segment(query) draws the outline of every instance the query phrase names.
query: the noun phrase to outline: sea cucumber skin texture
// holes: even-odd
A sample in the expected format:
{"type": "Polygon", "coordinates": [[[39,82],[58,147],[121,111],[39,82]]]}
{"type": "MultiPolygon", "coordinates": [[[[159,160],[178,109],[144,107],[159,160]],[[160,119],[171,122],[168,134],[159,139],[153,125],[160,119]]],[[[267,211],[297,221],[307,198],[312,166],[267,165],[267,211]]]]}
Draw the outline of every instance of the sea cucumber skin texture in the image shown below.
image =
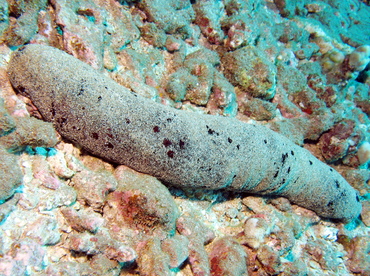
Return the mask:
{"type": "Polygon", "coordinates": [[[262,126],[250,125],[231,118],[193,113],[174,109],[157,103],[132,93],[109,78],[94,70],[90,66],[55,48],[39,45],[27,45],[14,52],[8,66],[8,72],[11,83],[19,92],[31,99],[46,121],[52,122],[60,134],[93,154],[115,163],[126,165],[136,170],[156,177],[165,183],[175,186],[208,189],[225,189],[242,191],[263,195],[277,195],[286,197],[294,203],[312,210],[322,217],[347,220],[357,217],[361,211],[361,205],[356,192],[339,173],[317,159],[306,150],[294,144],[284,137],[262,126]]]}

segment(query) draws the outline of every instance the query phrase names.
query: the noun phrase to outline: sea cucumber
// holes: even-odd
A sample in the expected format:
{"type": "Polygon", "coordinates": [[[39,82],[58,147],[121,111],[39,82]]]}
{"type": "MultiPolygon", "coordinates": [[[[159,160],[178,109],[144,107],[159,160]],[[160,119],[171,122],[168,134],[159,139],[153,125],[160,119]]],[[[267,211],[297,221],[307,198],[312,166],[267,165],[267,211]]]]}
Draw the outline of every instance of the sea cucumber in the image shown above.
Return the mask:
{"type": "Polygon", "coordinates": [[[361,211],[361,204],[357,193],[338,172],[317,159],[306,150],[294,144],[284,137],[263,126],[247,124],[232,118],[198,114],[179,110],[156,103],[133,93],[79,60],[55,48],[39,45],[27,45],[12,54],[8,67],[9,78],[14,88],[22,94],[30,98],[45,120],[53,123],[58,132],[65,138],[82,147],[91,153],[111,162],[126,165],[138,171],[149,174],[170,185],[190,188],[234,190],[262,195],[275,195],[284,196],[294,203],[312,210],[322,217],[347,220],[357,217],[361,211]]]}

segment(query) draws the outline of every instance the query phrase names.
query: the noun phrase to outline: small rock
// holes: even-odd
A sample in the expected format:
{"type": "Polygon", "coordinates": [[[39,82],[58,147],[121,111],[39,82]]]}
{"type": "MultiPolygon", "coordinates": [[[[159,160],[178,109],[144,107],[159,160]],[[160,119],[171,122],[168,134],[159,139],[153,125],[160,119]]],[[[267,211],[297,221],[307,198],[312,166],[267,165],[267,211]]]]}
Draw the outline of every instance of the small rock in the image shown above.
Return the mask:
{"type": "MultiPolygon", "coordinates": [[[[1,204],[0,205],[0,225],[2,221],[7,218],[10,213],[16,209],[16,207],[15,207],[18,202],[20,198],[20,194],[15,194],[13,197],[1,204]]],[[[1,255],[1,251],[0,249],[0,253],[1,255]]]]}
{"type": "Polygon", "coordinates": [[[121,267],[117,261],[112,260],[105,256],[101,254],[97,254],[99,255],[94,255],[91,259],[90,264],[93,269],[100,275],[105,275],[110,276],[119,275],[120,273],[121,267]]]}
{"type": "Polygon", "coordinates": [[[167,37],[166,36],[165,32],[161,29],[159,29],[155,23],[147,22],[141,27],[140,28],[141,34],[144,40],[155,47],[162,47],[165,45],[167,37]]]}
{"type": "Polygon", "coordinates": [[[368,200],[362,202],[362,206],[361,219],[366,226],[369,227],[370,227],[370,201],[368,200]]]}
{"type": "Polygon", "coordinates": [[[59,140],[58,135],[55,130],[52,124],[47,122],[42,121],[33,117],[18,117],[15,119],[16,125],[16,130],[9,134],[0,138],[0,142],[6,149],[14,152],[18,152],[24,150],[27,145],[33,148],[38,147],[54,147],[59,140]]]}
{"type": "Polygon", "coordinates": [[[77,211],[72,208],[68,207],[61,209],[62,214],[73,229],[79,232],[82,232],[86,230],[92,233],[95,233],[103,224],[104,223],[104,219],[97,213],[87,209],[87,210],[82,209],[84,210],[77,211]]]}
{"type": "Polygon", "coordinates": [[[162,251],[161,248],[160,241],[157,237],[153,237],[145,242],[140,246],[139,255],[137,261],[140,273],[140,275],[147,276],[154,276],[169,275],[171,274],[169,264],[170,263],[169,256],[162,251]]]}
{"type": "Polygon", "coordinates": [[[235,117],[238,111],[238,106],[234,87],[232,85],[223,75],[223,74],[216,70],[214,74],[214,81],[212,89],[212,93],[208,102],[207,107],[209,109],[211,109],[211,114],[215,114],[212,109],[218,110],[221,109],[222,111],[221,115],[226,116],[235,117]]]}
{"type": "Polygon", "coordinates": [[[274,207],[283,212],[291,211],[292,209],[292,208],[291,204],[289,200],[283,197],[280,197],[272,199],[268,202],[271,203],[273,206],[274,204],[274,207]]]}
{"type": "Polygon", "coordinates": [[[4,105],[4,99],[2,98],[0,98],[0,137],[6,135],[15,130],[16,124],[14,120],[9,114],[4,105]]]}
{"type": "Polygon", "coordinates": [[[7,199],[13,195],[17,187],[21,186],[23,179],[23,175],[21,170],[18,164],[18,160],[17,156],[9,153],[0,145],[0,202],[7,199]]]}
{"type": "Polygon", "coordinates": [[[348,254],[347,264],[349,268],[352,273],[358,274],[366,276],[370,275],[370,268],[368,264],[370,263],[370,257],[369,253],[370,245],[370,240],[369,236],[358,236],[352,239],[350,239],[346,236],[341,235],[338,240],[344,247],[348,254]]]}
{"type": "Polygon", "coordinates": [[[338,254],[337,249],[333,247],[330,243],[324,240],[318,239],[314,241],[307,241],[309,242],[305,245],[305,249],[306,249],[308,254],[310,254],[312,259],[319,263],[322,269],[327,269],[331,270],[335,272],[338,270],[339,262],[338,254]]]}
{"type": "Polygon", "coordinates": [[[44,256],[46,252],[45,248],[44,248],[37,242],[30,239],[26,238],[19,241],[13,243],[10,250],[7,255],[12,257],[13,259],[22,263],[27,269],[33,271],[37,270],[41,270],[44,265],[44,256]]]}
{"type": "MultiPolygon", "coordinates": [[[[63,183],[62,183],[60,187],[58,189],[54,190],[40,188],[36,193],[38,193],[38,198],[39,200],[38,205],[38,209],[41,211],[49,211],[62,206],[68,206],[75,202],[76,200],[77,194],[74,188],[71,187],[63,183]]],[[[31,203],[34,199],[30,199],[31,203]]]]}
{"type": "Polygon", "coordinates": [[[77,200],[86,205],[91,206],[93,209],[98,211],[102,209],[105,203],[108,193],[115,190],[117,186],[117,182],[111,173],[105,171],[97,172],[86,169],[75,174],[72,179],[71,184],[77,191],[77,200]]]}
{"type": "Polygon", "coordinates": [[[163,241],[162,240],[161,247],[163,252],[167,253],[170,259],[170,267],[172,268],[176,268],[180,267],[183,262],[188,258],[189,254],[188,245],[189,245],[189,241],[187,237],[182,235],[176,235],[168,238],[163,241]]]}
{"type": "Polygon", "coordinates": [[[274,97],[276,88],[276,78],[277,70],[274,64],[266,58],[265,54],[257,48],[253,46],[246,46],[235,51],[226,53],[222,59],[222,63],[224,66],[224,74],[232,84],[240,88],[244,92],[249,93],[251,96],[266,99],[270,99],[274,97]]]}
{"type": "Polygon", "coordinates": [[[319,141],[319,145],[321,152],[323,156],[327,162],[333,162],[343,158],[348,154],[356,150],[356,145],[360,142],[361,138],[361,134],[355,129],[355,122],[351,120],[343,120],[321,136],[319,141]]]}
{"type": "Polygon", "coordinates": [[[68,179],[72,178],[75,173],[75,171],[74,171],[69,168],[68,168],[66,160],[64,154],[60,151],[55,151],[57,152],[53,155],[48,157],[47,160],[51,168],[57,176],[61,178],[68,179]]]}
{"type": "Polygon", "coordinates": [[[257,252],[257,257],[263,266],[264,269],[268,275],[277,275],[281,270],[281,261],[277,251],[275,251],[265,244],[260,247],[257,252]]]}
{"type": "Polygon", "coordinates": [[[82,275],[97,276],[102,275],[98,272],[100,271],[96,271],[87,263],[80,263],[70,261],[64,262],[53,263],[48,266],[46,270],[46,275],[58,275],[69,276],[82,275]]]}
{"type": "Polygon", "coordinates": [[[159,29],[163,30],[167,33],[171,34],[176,33],[187,33],[186,28],[195,18],[194,10],[191,5],[190,1],[184,1],[170,0],[164,2],[160,0],[149,0],[145,1],[140,1],[137,6],[142,9],[146,14],[149,21],[155,23],[159,29]]]}
{"type": "Polygon", "coordinates": [[[153,235],[164,238],[174,233],[176,220],[179,215],[179,210],[173,198],[166,187],[155,178],[151,176],[139,173],[125,166],[119,166],[115,171],[115,176],[118,182],[117,190],[107,196],[107,203],[104,209],[104,215],[111,229],[130,229],[135,232],[138,239],[140,235],[149,236],[153,235]]]}
{"type": "Polygon", "coordinates": [[[225,237],[214,241],[211,245],[211,249],[209,257],[211,270],[211,275],[217,276],[221,275],[240,276],[240,275],[247,276],[248,274],[246,260],[246,253],[243,247],[237,241],[230,237],[225,237]]]}
{"type": "Polygon", "coordinates": [[[252,99],[239,102],[239,111],[243,113],[245,115],[249,117],[258,121],[269,120],[273,119],[275,117],[277,113],[276,112],[277,104],[272,103],[256,98],[252,98],[252,99]]]}
{"type": "Polygon", "coordinates": [[[210,43],[215,44],[222,44],[224,36],[224,32],[221,28],[220,19],[224,16],[223,3],[216,1],[198,1],[193,3],[193,7],[196,13],[196,17],[195,22],[200,28],[203,35],[207,38],[210,43]]]}
{"type": "Polygon", "coordinates": [[[193,274],[198,276],[205,275],[209,275],[210,267],[207,252],[203,246],[213,240],[215,236],[213,232],[202,223],[192,216],[190,215],[182,215],[177,221],[176,227],[179,233],[187,237],[190,241],[188,246],[189,250],[189,261],[193,274]]]}
{"type": "Polygon", "coordinates": [[[270,234],[271,230],[269,225],[265,219],[260,217],[250,217],[245,221],[244,228],[244,237],[243,242],[247,243],[246,244],[254,249],[258,249],[260,246],[264,244],[265,237],[266,237],[270,234]]]}
{"type": "Polygon", "coordinates": [[[29,237],[35,240],[42,245],[54,245],[60,241],[60,234],[57,222],[55,217],[39,215],[37,219],[33,221],[29,222],[23,231],[29,237]]]}

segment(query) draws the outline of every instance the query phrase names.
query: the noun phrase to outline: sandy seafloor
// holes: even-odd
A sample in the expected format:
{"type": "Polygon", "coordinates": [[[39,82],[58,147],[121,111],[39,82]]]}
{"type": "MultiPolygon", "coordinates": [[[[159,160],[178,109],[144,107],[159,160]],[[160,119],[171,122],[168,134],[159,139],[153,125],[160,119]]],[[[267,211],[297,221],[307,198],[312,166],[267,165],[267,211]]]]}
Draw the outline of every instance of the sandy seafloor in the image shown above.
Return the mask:
{"type": "Polygon", "coordinates": [[[0,97],[0,151],[0,275],[311,275],[370,275],[370,188],[369,184],[370,136],[370,7],[368,1],[350,0],[345,1],[217,0],[202,1],[174,0],[121,1],[109,0],[39,0],[24,1],[0,0],[0,97]],[[52,126],[34,118],[42,118],[28,98],[16,94],[8,80],[6,70],[11,53],[21,46],[30,43],[49,45],[66,51],[138,94],[163,104],[187,111],[234,117],[247,123],[264,125],[284,135],[342,174],[351,185],[358,190],[363,209],[360,217],[347,223],[319,218],[314,212],[292,204],[284,198],[266,198],[236,192],[168,189],[155,178],[135,172],[125,166],[104,162],[58,136],[52,126]]]}

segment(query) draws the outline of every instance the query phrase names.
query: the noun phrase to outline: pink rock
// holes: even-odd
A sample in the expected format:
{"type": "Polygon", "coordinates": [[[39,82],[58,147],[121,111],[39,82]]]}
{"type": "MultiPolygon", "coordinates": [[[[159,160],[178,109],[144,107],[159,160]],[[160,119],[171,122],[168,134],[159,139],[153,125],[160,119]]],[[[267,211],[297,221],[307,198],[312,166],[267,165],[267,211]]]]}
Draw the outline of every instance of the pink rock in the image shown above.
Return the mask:
{"type": "Polygon", "coordinates": [[[129,229],[134,232],[140,233],[137,238],[142,235],[147,237],[153,235],[164,238],[174,232],[176,220],[179,214],[178,208],[173,198],[166,187],[155,178],[150,176],[139,173],[124,166],[120,166],[115,170],[115,175],[118,181],[118,186],[116,191],[108,195],[107,199],[107,203],[104,209],[104,216],[108,221],[108,227],[112,229],[129,229]]]}
{"type": "Polygon", "coordinates": [[[182,215],[177,221],[177,230],[183,235],[189,238],[189,260],[193,274],[196,276],[200,276],[209,275],[210,269],[207,252],[205,250],[204,245],[208,243],[213,240],[215,236],[213,232],[203,224],[199,221],[193,217],[189,215],[182,215]]]}
{"type": "Polygon", "coordinates": [[[265,271],[270,275],[274,275],[278,274],[281,270],[281,261],[278,252],[274,251],[272,248],[267,245],[263,245],[258,249],[257,253],[257,257],[259,261],[260,261],[265,271]]]}
{"type": "Polygon", "coordinates": [[[106,171],[98,172],[92,171],[85,169],[84,171],[78,172],[74,175],[72,179],[71,184],[77,191],[78,195],[77,199],[83,204],[89,205],[95,210],[101,210],[105,202],[107,194],[112,191],[117,187],[117,182],[113,175],[106,171]]]}
{"type": "Polygon", "coordinates": [[[160,240],[154,236],[153,238],[149,239],[140,246],[139,252],[139,256],[137,260],[139,270],[141,275],[146,276],[154,276],[169,275],[171,274],[169,265],[170,261],[168,255],[164,253],[161,249],[160,240]]]}
{"type": "Polygon", "coordinates": [[[347,266],[351,272],[357,274],[365,276],[370,276],[370,266],[369,268],[370,258],[369,252],[370,244],[370,240],[369,236],[358,236],[352,239],[344,235],[340,235],[338,238],[338,242],[340,242],[344,247],[348,254],[347,266]]]}
{"type": "Polygon", "coordinates": [[[77,211],[71,208],[67,207],[68,208],[62,208],[61,211],[63,215],[72,228],[77,231],[82,232],[86,230],[90,232],[94,233],[103,225],[104,221],[100,214],[91,211],[87,211],[83,209],[79,211],[77,211]]]}
{"type": "Polygon", "coordinates": [[[333,162],[343,158],[348,154],[355,151],[357,145],[361,139],[361,134],[355,130],[355,122],[351,120],[344,120],[337,124],[329,131],[321,136],[319,141],[319,145],[322,154],[325,159],[329,162],[333,162]]]}
{"type": "Polygon", "coordinates": [[[161,247],[163,251],[163,252],[167,253],[170,259],[170,267],[172,268],[176,268],[180,266],[187,259],[189,255],[188,244],[189,246],[189,239],[186,237],[182,235],[176,235],[174,236],[166,239],[161,243],[161,247]]]}
{"type": "Polygon", "coordinates": [[[16,188],[22,184],[23,179],[23,175],[21,170],[18,164],[18,160],[17,156],[9,153],[0,144],[0,201],[5,200],[12,196],[14,193],[16,188]]]}
{"type": "Polygon", "coordinates": [[[211,271],[211,275],[216,276],[227,275],[231,276],[248,275],[246,259],[247,255],[243,247],[237,241],[230,237],[225,237],[214,241],[211,245],[211,251],[209,256],[211,271]]]}

